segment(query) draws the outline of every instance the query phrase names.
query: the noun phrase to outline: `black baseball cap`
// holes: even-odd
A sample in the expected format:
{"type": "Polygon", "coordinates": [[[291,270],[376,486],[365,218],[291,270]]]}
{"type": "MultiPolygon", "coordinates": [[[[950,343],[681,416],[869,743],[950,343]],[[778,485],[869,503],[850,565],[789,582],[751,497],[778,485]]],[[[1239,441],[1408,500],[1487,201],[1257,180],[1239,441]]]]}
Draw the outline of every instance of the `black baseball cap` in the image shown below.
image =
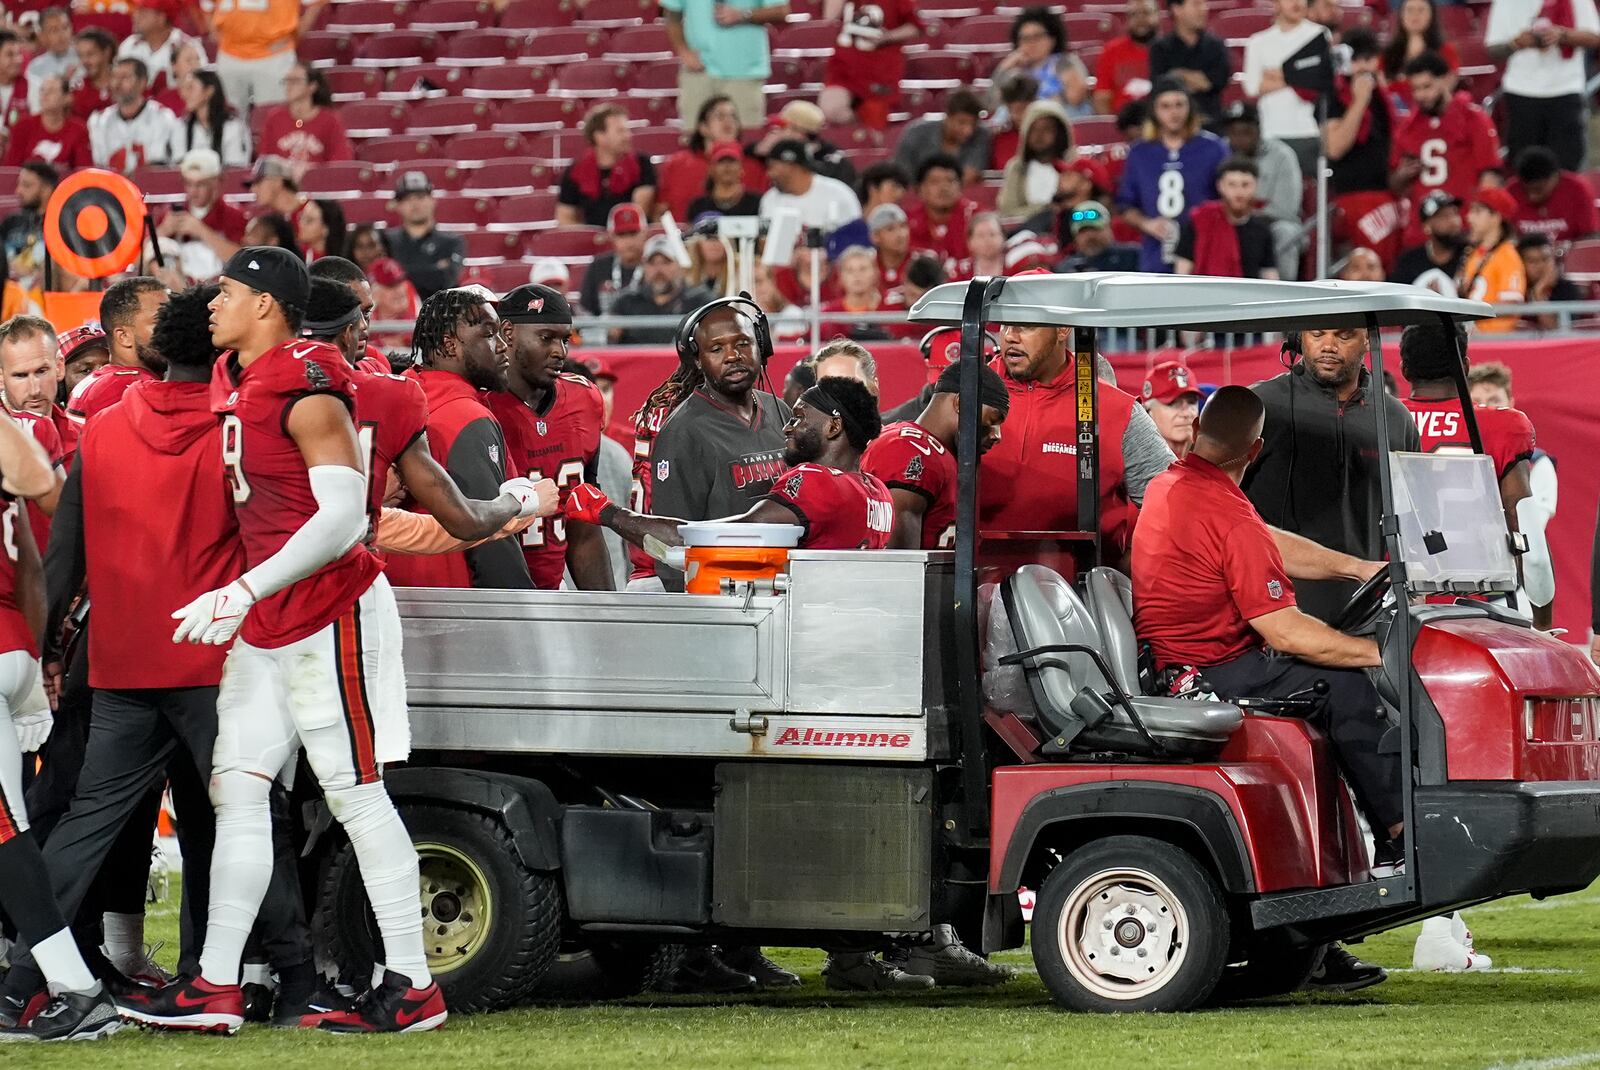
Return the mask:
{"type": "Polygon", "coordinates": [[[573,322],[573,313],[565,297],[559,290],[543,285],[530,283],[517,287],[506,294],[497,305],[500,321],[512,323],[557,324],[567,325],[573,322]]]}
{"type": "Polygon", "coordinates": [[[1261,124],[1259,110],[1256,104],[1248,100],[1237,100],[1227,108],[1224,117],[1225,123],[1244,122],[1259,128],[1261,124]]]}
{"type": "Polygon", "coordinates": [[[767,158],[769,162],[786,162],[810,168],[811,162],[805,143],[796,139],[786,139],[778,142],[768,151],[767,158]]]}
{"type": "Polygon", "coordinates": [[[308,306],[311,288],[311,280],[308,269],[301,258],[288,250],[275,246],[243,247],[231,257],[221,273],[222,277],[232,279],[271,296],[282,305],[304,310],[308,306]]]}
{"type": "Polygon", "coordinates": [[[1421,220],[1425,223],[1447,207],[1460,207],[1462,201],[1442,189],[1429,193],[1422,201],[1419,210],[1421,220]]]}

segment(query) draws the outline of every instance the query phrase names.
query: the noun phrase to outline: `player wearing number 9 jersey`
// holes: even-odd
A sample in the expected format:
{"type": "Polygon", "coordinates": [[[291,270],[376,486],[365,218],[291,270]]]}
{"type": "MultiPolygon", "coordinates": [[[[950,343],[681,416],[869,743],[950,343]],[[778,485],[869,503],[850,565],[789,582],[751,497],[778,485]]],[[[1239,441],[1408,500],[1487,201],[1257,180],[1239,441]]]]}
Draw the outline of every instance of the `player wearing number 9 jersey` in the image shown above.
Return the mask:
{"type": "Polygon", "coordinates": [[[1130,148],[1115,202],[1127,222],[1144,232],[1138,270],[1148,272],[1172,272],[1172,253],[1180,223],[1188,217],[1192,208],[1215,197],[1216,171],[1229,152],[1225,141],[1201,128],[1200,119],[1182,82],[1170,77],[1161,78],[1150,94],[1152,118],[1145,125],[1145,139],[1130,148]]]}
{"type": "MultiPolygon", "coordinates": [[[[553,478],[563,497],[576,484],[595,481],[604,407],[599,389],[578,375],[561,374],[572,329],[572,312],[563,294],[549,287],[530,283],[508,292],[499,304],[503,336],[510,349],[509,390],[488,392],[486,402],[503,429],[509,462],[527,479],[553,478]]],[[[608,554],[600,530],[591,525],[569,525],[559,516],[535,521],[522,535],[522,550],[535,588],[557,590],[569,568],[576,588],[584,590],[612,590],[614,586],[608,554]]]]}
{"type": "Polygon", "coordinates": [[[1408,186],[1392,187],[1395,193],[1409,197],[1405,246],[1421,243],[1423,236],[1419,213],[1421,202],[1432,190],[1443,189],[1466,205],[1482,183],[1484,174],[1502,170],[1499,138],[1491,117],[1464,92],[1452,92],[1453,76],[1446,63],[1434,53],[1424,53],[1411,60],[1404,69],[1413,94],[1415,109],[1395,127],[1391,143],[1391,173],[1403,180],[1405,172],[1415,167],[1415,177],[1408,186]]]}

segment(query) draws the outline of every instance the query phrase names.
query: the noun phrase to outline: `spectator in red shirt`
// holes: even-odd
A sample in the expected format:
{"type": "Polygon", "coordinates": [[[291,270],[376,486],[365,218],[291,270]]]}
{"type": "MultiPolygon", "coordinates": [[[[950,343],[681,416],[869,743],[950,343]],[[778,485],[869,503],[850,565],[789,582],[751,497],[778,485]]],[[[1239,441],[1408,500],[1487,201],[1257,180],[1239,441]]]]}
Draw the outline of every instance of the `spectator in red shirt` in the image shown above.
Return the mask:
{"type": "Polygon", "coordinates": [[[296,63],[282,79],[286,103],[269,109],[262,128],[260,151],[302,164],[347,160],[354,158],[342,121],[332,107],[331,91],[322,72],[303,63],[296,63]]]}
{"type": "MultiPolygon", "coordinates": [[[[708,98],[698,114],[694,131],[685,147],[667,158],[657,168],[657,199],[680,223],[693,218],[692,202],[708,193],[707,182],[712,162],[712,151],[716,146],[731,143],[738,145],[742,136],[738,110],[730,97],[718,94],[708,98]]],[[[766,191],[767,181],[764,166],[755,157],[742,155],[741,173],[744,189],[756,194],[766,191]]]]}
{"type": "Polygon", "coordinates": [[[1125,34],[1107,42],[1096,66],[1096,87],[1093,93],[1096,112],[1100,114],[1114,114],[1130,100],[1147,95],[1150,87],[1149,49],[1160,28],[1160,16],[1155,0],[1128,0],[1125,15],[1125,34]]]}
{"type": "MultiPolygon", "coordinates": [[[[1499,185],[1502,168],[1499,137],[1491,118],[1464,92],[1455,91],[1451,72],[1443,59],[1435,53],[1425,53],[1409,62],[1404,71],[1416,106],[1409,116],[1397,125],[1391,136],[1390,191],[1416,205],[1430,192],[1440,188],[1467,204],[1483,183],[1499,185]]],[[[1404,244],[1415,244],[1421,240],[1420,222],[1411,218],[1404,244]]]]}
{"type": "Polygon", "coordinates": [[[63,173],[92,165],[88,131],[84,121],[71,114],[71,100],[64,77],[48,76],[39,85],[40,112],[35,115],[24,116],[11,129],[4,156],[4,166],[16,167],[29,160],[44,160],[63,173]]]}
{"type": "Polygon", "coordinates": [[[1512,218],[1520,234],[1540,233],[1559,246],[1590,236],[1600,229],[1600,215],[1596,212],[1595,193],[1585,179],[1573,172],[1562,169],[1554,152],[1542,146],[1532,146],[1524,151],[1515,163],[1516,175],[1507,185],[1507,190],[1517,202],[1517,209],[1512,218]]]}
{"type": "Polygon", "coordinates": [[[116,39],[103,27],[91,26],[76,34],[75,45],[78,58],[78,70],[73,85],[72,114],[85,121],[95,112],[112,105],[111,84],[112,68],[117,46],[116,39]]]}
{"type": "Polygon", "coordinates": [[[857,121],[869,128],[885,129],[890,113],[900,100],[900,86],[905,70],[904,44],[921,37],[923,29],[914,0],[824,0],[823,21],[840,21],[840,32],[825,70],[824,87],[817,101],[830,123],[843,124],[857,121]]]}
{"type": "Polygon", "coordinates": [[[915,255],[912,251],[907,213],[897,205],[885,204],[878,207],[866,218],[867,225],[876,254],[882,284],[887,291],[897,292],[902,282],[905,269],[915,255]]]}
{"type": "Polygon", "coordinates": [[[210,281],[221,272],[223,264],[237,251],[243,241],[247,223],[243,213],[223,200],[221,188],[222,159],[211,149],[195,149],[186,154],[179,163],[186,194],[185,203],[169,211],[157,226],[158,235],[178,240],[180,267],[186,277],[195,281],[210,281]]]}
{"type": "MultiPolygon", "coordinates": [[[[841,253],[834,265],[834,274],[842,295],[839,299],[824,303],[822,311],[827,314],[903,311],[904,306],[884,294],[877,258],[873,250],[860,246],[852,246],[841,253]]],[[[838,334],[857,340],[883,340],[895,336],[894,325],[882,323],[852,322],[836,317],[829,321],[825,320],[827,333],[838,334]]]]}
{"type": "Polygon", "coordinates": [[[960,165],[953,157],[941,154],[927,159],[917,172],[917,191],[919,202],[907,211],[912,245],[934,251],[947,261],[960,261],[968,256],[967,235],[970,219],[979,209],[975,202],[962,196],[960,165]]]}
{"type": "Polygon", "coordinates": [[[657,182],[656,170],[649,158],[633,150],[626,109],[615,103],[604,103],[593,108],[584,116],[582,134],[588,146],[561,177],[556,211],[558,223],[564,226],[587,225],[604,226],[615,204],[632,201],[649,218],[653,217],[657,182]]]}
{"type": "Polygon", "coordinates": [[[1016,74],[1000,83],[1001,108],[995,116],[991,130],[989,170],[1001,170],[1016,155],[1020,141],[1020,128],[1028,106],[1039,96],[1038,81],[1028,74],[1016,74]]]}
{"type": "Polygon", "coordinates": [[[984,275],[998,276],[1007,274],[1006,237],[999,215],[993,212],[977,212],[970,218],[967,233],[969,256],[955,263],[951,269],[952,278],[964,280],[984,275]]]}

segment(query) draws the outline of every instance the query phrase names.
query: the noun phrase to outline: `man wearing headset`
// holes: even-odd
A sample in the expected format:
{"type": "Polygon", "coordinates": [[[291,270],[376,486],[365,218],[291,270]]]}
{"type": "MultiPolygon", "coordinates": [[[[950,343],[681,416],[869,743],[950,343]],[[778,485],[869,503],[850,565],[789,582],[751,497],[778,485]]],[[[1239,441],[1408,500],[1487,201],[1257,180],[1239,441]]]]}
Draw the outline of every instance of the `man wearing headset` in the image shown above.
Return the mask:
{"type": "MultiPolygon", "coordinates": [[[[1252,387],[1266,407],[1262,452],[1244,476],[1243,489],[1267,524],[1304,537],[1330,549],[1367,561],[1385,556],[1379,530],[1380,502],[1375,404],[1386,404],[1390,450],[1418,452],[1420,436],[1406,405],[1374,386],[1363,362],[1368,346],[1368,332],[1360,327],[1300,331],[1285,338],[1285,353],[1297,359],[1289,371],[1252,387]]],[[[1344,606],[1360,581],[1336,579],[1297,582],[1296,593],[1300,610],[1323,621],[1331,621],[1344,606]]]]}

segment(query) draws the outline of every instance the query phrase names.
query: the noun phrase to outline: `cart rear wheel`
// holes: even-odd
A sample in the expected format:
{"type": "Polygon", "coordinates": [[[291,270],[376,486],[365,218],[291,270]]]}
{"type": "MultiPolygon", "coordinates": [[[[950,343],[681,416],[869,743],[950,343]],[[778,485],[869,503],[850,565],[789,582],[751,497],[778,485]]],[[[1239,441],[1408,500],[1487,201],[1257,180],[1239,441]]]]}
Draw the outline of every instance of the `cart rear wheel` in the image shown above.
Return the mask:
{"type": "Polygon", "coordinates": [[[627,998],[660,987],[677,967],[686,950],[683,945],[599,940],[591,942],[568,941],[562,944],[559,955],[533,993],[535,999],[568,1000],[627,998]]]}
{"type": "Polygon", "coordinates": [[[1227,966],[1209,1002],[1216,1004],[1262,999],[1294,992],[1302,988],[1320,964],[1328,945],[1291,946],[1286,939],[1258,936],[1250,945],[1245,963],[1227,966]]]}
{"type": "Polygon", "coordinates": [[[1229,945],[1229,918],[1215,880],[1186,852],[1160,840],[1120,835],[1092,843],[1069,854],[1042,883],[1033,920],[1032,947],[1038,971],[1057,1002],[1070,1009],[1103,1012],[1189,1010],[1206,999],[1221,976],[1229,945]]]}

